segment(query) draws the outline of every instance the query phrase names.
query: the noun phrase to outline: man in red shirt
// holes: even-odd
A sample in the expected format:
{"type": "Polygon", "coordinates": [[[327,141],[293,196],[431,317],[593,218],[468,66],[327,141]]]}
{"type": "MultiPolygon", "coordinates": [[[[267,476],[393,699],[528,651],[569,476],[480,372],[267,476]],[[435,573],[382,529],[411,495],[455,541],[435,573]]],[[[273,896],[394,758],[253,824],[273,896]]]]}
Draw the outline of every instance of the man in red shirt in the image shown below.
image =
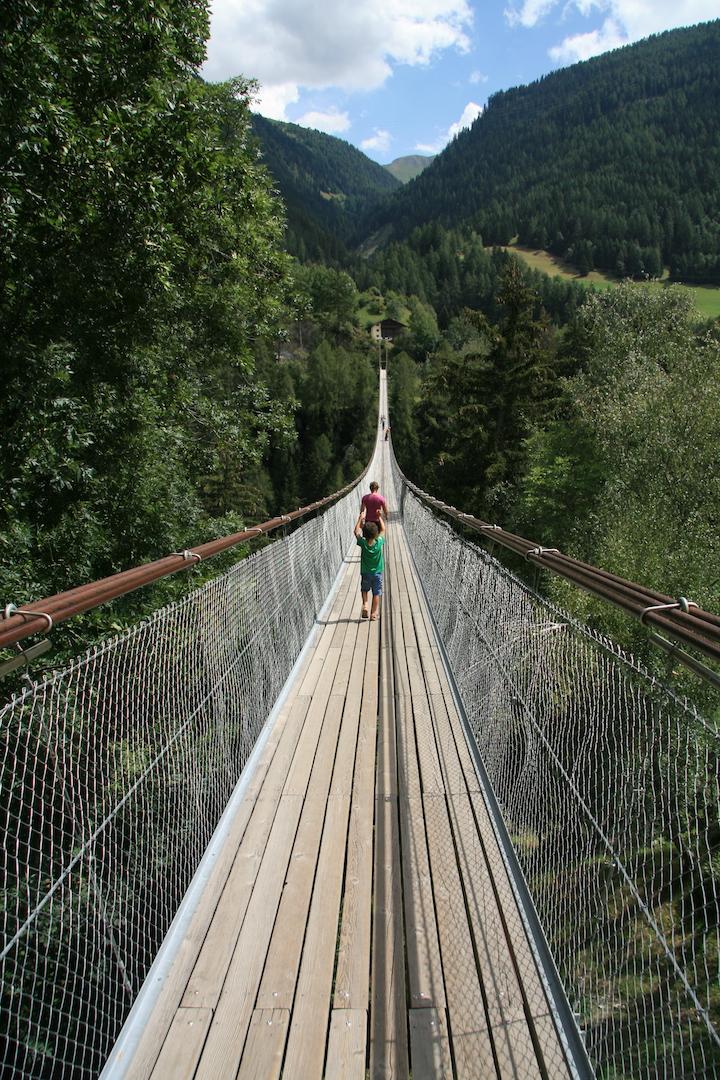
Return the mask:
{"type": "Polygon", "coordinates": [[[382,518],[387,518],[387,507],[386,500],[379,493],[379,485],[377,481],[370,482],[370,493],[363,496],[361,503],[361,514],[364,510],[365,517],[364,520],[368,523],[376,523],[382,518]]]}

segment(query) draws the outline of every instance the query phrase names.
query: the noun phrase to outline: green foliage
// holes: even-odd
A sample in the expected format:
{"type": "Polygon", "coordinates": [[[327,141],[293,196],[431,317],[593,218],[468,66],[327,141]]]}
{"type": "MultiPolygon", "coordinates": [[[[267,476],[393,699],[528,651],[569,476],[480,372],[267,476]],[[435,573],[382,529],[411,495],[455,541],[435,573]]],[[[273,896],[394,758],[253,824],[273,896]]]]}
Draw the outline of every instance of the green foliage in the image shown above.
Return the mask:
{"type": "Polygon", "coordinates": [[[348,273],[320,265],[314,264],[305,266],[296,266],[294,272],[294,280],[298,295],[300,309],[312,313],[313,320],[324,330],[338,337],[348,334],[354,324],[358,298],[358,292],[355,283],[348,273]]]}
{"type": "MultiPolygon", "coordinates": [[[[354,265],[353,272],[360,289],[366,290],[373,285],[381,284],[386,293],[393,291],[402,296],[416,298],[410,305],[411,331],[416,332],[419,318],[423,324],[417,346],[429,352],[438,341],[437,323],[444,328],[467,307],[474,307],[495,320],[501,315],[497,299],[501,275],[514,257],[502,249],[488,250],[478,232],[470,228],[451,230],[434,223],[416,228],[403,243],[395,242],[378,251],[368,261],[354,265]],[[423,318],[418,302],[423,305],[430,322],[423,318]]],[[[542,306],[556,320],[566,321],[583,301],[586,289],[574,282],[550,278],[546,274],[525,270],[526,279],[537,294],[536,311],[542,306]]]]}
{"type": "MultiPolygon", "coordinates": [[[[720,502],[717,447],[720,436],[720,400],[716,391],[720,374],[720,344],[716,334],[696,331],[688,296],[678,288],[655,293],[629,284],[611,292],[591,296],[579,315],[574,339],[582,360],[579,372],[565,382],[561,412],[549,426],[536,429],[526,444],[529,467],[519,486],[512,518],[541,540],[561,542],[564,550],[670,595],[685,595],[714,611],[720,603],[720,586],[715,569],[720,555],[715,511],[720,502]]],[[[583,615],[598,618],[617,636],[628,637],[625,622],[575,590],[561,587],[562,601],[583,615]]]]}
{"type": "Polygon", "coordinates": [[[208,88],[197,77],[208,26],[205,5],[188,0],[150,5],[139,0],[119,7],[66,0],[38,4],[18,0],[2,10],[4,57],[1,73],[0,150],[8,166],[0,180],[2,278],[0,336],[4,382],[0,419],[5,436],[0,464],[4,556],[0,592],[9,599],[46,595],[237,527],[249,501],[231,479],[256,475],[271,444],[281,444],[294,434],[288,409],[273,402],[254,376],[254,354],[284,313],[288,259],[281,251],[283,216],[250,141],[247,85],[240,81],[208,88]]]}
{"type": "Polygon", "coordinates": [[[339,488],[359,474],[368,462],[375,439],[377,410],[377,382],[375,353],[369,342],[358,345],[347,340],[338,347],[321,336],[309,355],[299,355],[296,359],[271,363],[272,373],[269,380],[274,393],[289,404],[297,402],[298,408],[294,419],[298,441],[272,450],[268,457],[268,471],[278,508],[284,508],[306,504],[339,488]]]}
{"type": "Polygon", "coordinates": [[[414,415],[419,401],[421,382],[420,373],[416,364],[408,353],[401,351],[393,351],[388,366],[389,411],[392,423],[393,443],[402,468],[406,475],[415,477],[420,474],[418,457],[419,451],[419,440],[414,415]]]}
{"type": "Polygon", "coordinates": [[[421,464],[420,479],[431,490],[443,493],[443,498],[483,517],[501,518],[508,506],[512,485],[526,458],[523,443],[531,423],[547,406],[553,363],[552,337],[546,321],[534,317],[535,298],[515,260],[508,262],[502,277],[497,301],[501,320],[495,326],[481,313],[468,309],[464,317],[465,333],[455,349],[445,343],[428,363],[417,413],[417,434],[421,464]]]}

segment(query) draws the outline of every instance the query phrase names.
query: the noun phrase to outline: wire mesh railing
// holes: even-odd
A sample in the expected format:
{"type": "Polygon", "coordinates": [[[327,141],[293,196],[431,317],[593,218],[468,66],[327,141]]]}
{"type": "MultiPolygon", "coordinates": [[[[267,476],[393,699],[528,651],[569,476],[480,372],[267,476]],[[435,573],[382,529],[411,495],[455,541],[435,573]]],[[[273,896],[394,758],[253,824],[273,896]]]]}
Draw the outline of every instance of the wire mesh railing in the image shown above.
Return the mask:
{"type": "Polygon", "coordinates": [[[720,732],[616,646],[579,625],[438,518],[408,489],[395,463],[394,476],[406,535],[451,666],[477,747],[495,793],[548,942],[598,1076],[611,1079],[720,1076],[720,863],[719,776],[720,732]]]}
{"type": "Polygon", "coordinates": [[[169,927],[262,728],[326,598],[351,540],[358,500],[355,489],[317,517],[119,637],[97,647],[17,697],[0,711],[0,826],[3,884],[0,1031],[3,1077],[77,1077],[98,1075],[169,927]]]}

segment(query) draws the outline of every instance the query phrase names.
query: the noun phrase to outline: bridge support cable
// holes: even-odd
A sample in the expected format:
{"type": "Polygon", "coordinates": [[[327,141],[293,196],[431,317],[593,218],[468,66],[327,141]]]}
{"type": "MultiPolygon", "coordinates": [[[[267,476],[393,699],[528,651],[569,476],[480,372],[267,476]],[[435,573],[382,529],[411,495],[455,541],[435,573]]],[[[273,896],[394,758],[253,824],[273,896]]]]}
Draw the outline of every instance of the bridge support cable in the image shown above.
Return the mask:
{"type": "MultiPolygon", "coordinates": [[[[418,492],[395,467],[405,532],[454,676],[477,752],[489,781],[591,1061],[600,1076],[679,1077],[720,1076],[720,1011],[717,994],[720,935],[720,732],[613,643],[582,627],[437,517],[430,506],[465,522],[465,515],[418,492]]],[[[646,620],[674,618],[673,633],[691,624],[692,633],[711,641],[715,617],[699,611],[665,610],[663,597],[637,594],[637,606],[659,606],[646,620]]],[[[535,552],[544,564],[559,555],[535,552]]]]}
{"type": "Polygon", "coordinates": [[[172,605],[153,613],[146,621],[101,644],[13,698],[0,712],[0,763],[3,912],[1,1019],[3,1077],[96,1076],[101,1071],[285,682],[312,629],[344,559],[360,502],[356,482],[329,498],[251,530],[161,561],[106,582],[28,606],[31,615],[11,613],[5,621],[13,639],[33,630],[32,609],[37,606],[40,629],[47,629],[48,613],[55,622],[196,560],[187,555],[209,555],[322,508],[320,513],[172,605]]]}
{"type": "MultiPolygon", "coordinates": [[[[684,597],[671,597],[564,554],[557,548],[543,547],[532,541],[462,512],[428,494],[403,477],[404,487],[422,502],[482,536],[486,540],[522,556],[534,565],[569,580],[578,587],[620,608],[647,626],[653,626],[716,661],[720,661],[720,615],[701,609],[699,605],[684,597]]],[[[717,685],[718,675],[706,666],[695,661],[686,665],[696,673],[717,685]]],[[[680,662],[686,663],[686,654],[679,651],[674,654],[680,662]]]]}
{"type": "Polygon", "coordinates": [[[0,611],[0,648],[6,647],[41,631],[48,632],[56,624],[101,605],[160,579],[192,567],[198,563],[237,546],[270,534],[317,511],[325,509],[354,491],[364,476],[365,472],[338,491],[309,505],[230,535],[216,539],[110,576],[101,580],[80,586],[48,598],[24,604],[22,608],[13,603],[7,603],[0,611]]]}

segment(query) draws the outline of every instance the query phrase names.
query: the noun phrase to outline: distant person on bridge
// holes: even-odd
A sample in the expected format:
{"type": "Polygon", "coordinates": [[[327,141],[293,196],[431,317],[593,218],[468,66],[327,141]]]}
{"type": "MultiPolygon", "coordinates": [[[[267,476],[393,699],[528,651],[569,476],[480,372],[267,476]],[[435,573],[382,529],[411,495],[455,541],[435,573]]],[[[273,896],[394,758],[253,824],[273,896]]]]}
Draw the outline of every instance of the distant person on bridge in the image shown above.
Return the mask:
{"type": "Polygon", "coordinates": [[[382,593],[384,564],[384,523],[380,515],[377,522],[366,522],[364,511],[361,511],[354,530],[357,544],[361,549],[361,577],[360,586],[362,598],[361,618],[376,621],[379,615],[380,599],[382,593]],[[370,596],[372,592],[372,609],[370,609],[370,596]]]}
{"type": "Polygon", "coordinates": [[[361,501],[361,513],[364,513],[364,520],[368,523],[377,523],[381,517],[387,517],[387,504],[385,499],[379,493],[379,483],[373,480],[370,484],[370,490],[369,494],[364,495],[361,501]]]}
{"type": "Polygon", "coordinates": [[[388,426],[385,430],[384,439],[386,441],[388,441],[389,436],[391,429],[389,425],[388,426]]]}

